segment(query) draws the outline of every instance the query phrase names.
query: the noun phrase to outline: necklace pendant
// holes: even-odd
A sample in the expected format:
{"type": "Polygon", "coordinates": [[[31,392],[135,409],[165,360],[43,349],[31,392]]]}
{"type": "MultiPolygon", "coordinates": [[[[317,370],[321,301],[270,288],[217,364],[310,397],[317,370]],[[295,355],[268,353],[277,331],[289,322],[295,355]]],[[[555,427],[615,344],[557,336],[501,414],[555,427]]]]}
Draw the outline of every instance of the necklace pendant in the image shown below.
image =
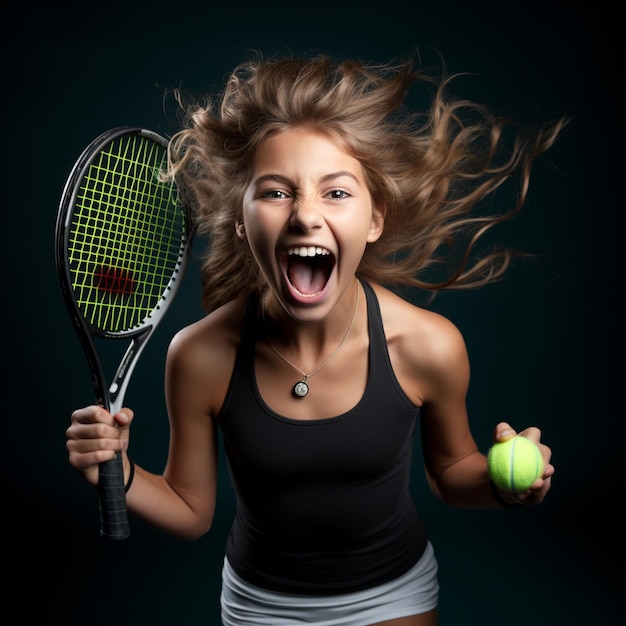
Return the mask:
{"type": "Polygon", "coordinates": [[[324,367],[339,351],[347,340],[350,334],[356,320],[359,303],[360,293],[358,278],[356,287],[357,287],[355,308],[348,328],[342,340],[336,348],[318,367],[308,374],[307,374],[281,354],[272,343],[266,325],[265,311],[267,295],[263,300],[261,306],[261,313],[267,341],[269,345],[276,355],[293,368],[303,375],[303,379],[295,384],[291,391],[296,398],[302,398],[308,395],[309,391],[309,387],[306,381],[324,367]]]}
{"type": "Polygon", "coordinates": [[[303,380],[298,382],[293,388],[293,392],[295,396],[300,398],[304,397],[308,394],[309,390],[309,386],[306,382],[306,376],[303,380]]]}

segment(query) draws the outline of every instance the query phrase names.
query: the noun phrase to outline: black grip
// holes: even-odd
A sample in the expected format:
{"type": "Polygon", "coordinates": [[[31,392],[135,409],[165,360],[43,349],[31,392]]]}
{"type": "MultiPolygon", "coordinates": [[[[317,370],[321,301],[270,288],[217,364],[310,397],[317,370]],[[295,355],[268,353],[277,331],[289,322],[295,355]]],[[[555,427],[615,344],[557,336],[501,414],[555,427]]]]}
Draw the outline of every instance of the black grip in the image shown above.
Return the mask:
{"type": "Polygon", "coordinates": [[[128,521],[124,483],[123,466],[121,453],[118,452],[112,460],[99,464],[99,480],[98,487],[100,502],[101,527],[100,534],[102,538],[110,540],[124,540],[130,535],[130,527],[128,521]]]}

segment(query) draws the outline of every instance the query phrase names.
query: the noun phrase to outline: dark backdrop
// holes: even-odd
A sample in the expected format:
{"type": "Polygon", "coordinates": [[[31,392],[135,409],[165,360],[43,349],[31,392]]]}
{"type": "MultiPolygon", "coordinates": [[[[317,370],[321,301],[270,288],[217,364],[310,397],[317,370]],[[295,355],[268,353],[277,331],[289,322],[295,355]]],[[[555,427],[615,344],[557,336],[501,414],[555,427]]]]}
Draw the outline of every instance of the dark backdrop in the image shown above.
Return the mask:
{"type": "MultiPolygon", "coordinates": [[[[552,492],[540,510],[459,512],[438,503],[425,487],[417,444],[414,492],[431,534],[440,563],[442,626],[556,625],[618,624],[617,591],[623,581],[623,518],[617,507],[623,481],[622,324],[617,266],[621,261],[620,230],[623,126],[616,102],[622,67],[618,67],[614,20],[595,9],[561,11],[547,3],[481,4],[462,2],[324,3],[272,6],[261,3],[135,2],[128,1],[64,7],[14,6],[14,18],[6,17],[3,51],[5,153],[2,256],[8,279],[4,292],[3,455],[6,613],[14,615],[14,623],[219,625],[218,599],[223,546],[235,505],[223,464],[216,525],[205,538],[189,543],[165,537],[133,518],[131,538],[119,544],[100,541],[96,494],[68,467],[63,436],[72,409],[92,401],[92,390],[83,355],[62,303],[54,265],[53,232],[60,193],[75,158],[94,136],[114,125],[138,124],[169,134],[177,124],[163,93],[175,86],[198,92],[215,90],[232,67],[255,51],[300,53],[318,51],[382,61],[420,51],[425,66],[437,64],[437,50],[452,71],[472,74],[459,80],[457,89],[526,124],[573,113],[575,119],[556,147],[538,162],[525,213],[500,234],[505,241],[537,253],[536,259],[514,265],[505,281],[478,291],[438,297],[432,306],[450,317],[465,334],[474,372],[469,401],[473,431],[485,451],[495,422],[506,418],[517,428],[540,425],[557,469],[552,492]]],[[[159,472],[167,451],[167,425],[161,387],[164,354],[173,332],[200,316],[198,268],[194,260],[175,305],[147,349],[126,397],[137,413],[131,446],[136,462],[159,472]]]]}

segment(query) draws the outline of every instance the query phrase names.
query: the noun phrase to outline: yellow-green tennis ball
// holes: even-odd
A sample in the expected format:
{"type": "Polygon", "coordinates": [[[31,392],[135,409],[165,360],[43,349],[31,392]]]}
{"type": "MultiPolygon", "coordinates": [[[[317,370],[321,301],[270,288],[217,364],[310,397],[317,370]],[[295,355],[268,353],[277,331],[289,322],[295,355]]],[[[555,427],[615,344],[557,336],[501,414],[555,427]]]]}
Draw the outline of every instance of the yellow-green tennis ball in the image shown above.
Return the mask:
{"type": "Polygon", "coordinates": [[[528,489],[537,478],[541,477],[544,469],[543,459],[538,446],[524,436],[518,435],[506,441],[495,443],[488,452],[488,471],[491,479],[499,488],[511,492],[522,492],[528,489]]]}

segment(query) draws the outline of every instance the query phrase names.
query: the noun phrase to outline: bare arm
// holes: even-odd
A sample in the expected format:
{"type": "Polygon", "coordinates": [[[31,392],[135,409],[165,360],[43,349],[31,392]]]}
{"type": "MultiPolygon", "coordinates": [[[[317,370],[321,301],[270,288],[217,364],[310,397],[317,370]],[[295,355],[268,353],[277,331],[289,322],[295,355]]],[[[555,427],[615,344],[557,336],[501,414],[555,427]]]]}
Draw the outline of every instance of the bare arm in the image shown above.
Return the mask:
{"type": "MultiPolygon", "coordinates": [[[[424,455],[428,480],[433,492],[444,501],[453,506],[464,508],[492,508],[502,506],[495,498],[488,473],[486,456],[478,448],[470,430],[466,406],[466,398],[470,376],[469,362],[464,342],[458,330],[448,321],[441,318],[437,320],[440,332],[436,333],[436,345],[431,354],[431,365],[424,383],[425,394],[422,412],[422,434],[424,445],[424,455]]],[[[529,490],[519,494],[512,494],[499,491],[499,499],[509,504],[535,505],[541,502],[549,489],[554,468],[550,463],[551,450],[540,442],[540,429],[531,426],[520,433],[538,443],[543,455],[545,467],[543,476],[535,482],[529,490]]],[[[513,428],[506,422],[501,422],[494,428],[492,441],[505,440],[516,434],[513,428]]]]}
{"type": "MultiPolygon", "coordinates": [[[[154,526],[179,537],[191,539],[201,536],[211,527],[215,510],[217,483],[217,432],[215,418],[225,397],[238,339],[233,329],[236,325],[237,316],[232,307],[227,314],[215,314],[179,332],[170,344],[166,361],[165,390],[170,426],[168,459],[162,475],[152,473],[136,465],[133,482],[126,495],[128,510],[154,526]]],[[[113,457],[116,451],[122,450],[126,483],[129,477],[130,467],[127,454],[133,411],[125,408],[113,417],[100,407],[91,406],[74,411],[67,433],[67,448],[71,464],[94,486],[98,480],[98,464],[113,457]]]]}
{"type": "MultiPolygon", "coordinates": [[[[421,433],[427,480],[434,494],[449,505],[462,508],[493,508],[501,506],[494,497],[487,469],[486,455],[480,451],[471,432],[467,413],[466,398],[470,380],[470,365],[464,340],[457,328],[443,316],[398,301],[383,292],[380,294],[392,362],[400,383],[413,402],[421,406],[421,433]]],[[[549,489],[554,468],[550,463],[551,450],[540,442],[540,429],[531,426],[520,433],[538,443],[544,457],[545,467],[543,477],[535,482],[530,490],[521,494],[500,493],[501,499],[511,503],[536,504],[542,501],[549,489]]],[[[493,441],[510,438],[516,433],[508,423],[501,422],[494,428],[493,441]]]]}
{"type": "Polygon", "coordinates": [[[422,396],[421,431],[427,479],[435,495],[450,505],[460,507],[483,506],[494,506],[494,501],[491,493],[485,455],[480,452],[469,427],[466,403],[466,396],[469,384],[470,370],[465,344],[458,330],[444,318],[437,316],[429,316],[426,322],[428,326],[427,341],[421,342],[422,352],[417,368],[422,396]]]}

